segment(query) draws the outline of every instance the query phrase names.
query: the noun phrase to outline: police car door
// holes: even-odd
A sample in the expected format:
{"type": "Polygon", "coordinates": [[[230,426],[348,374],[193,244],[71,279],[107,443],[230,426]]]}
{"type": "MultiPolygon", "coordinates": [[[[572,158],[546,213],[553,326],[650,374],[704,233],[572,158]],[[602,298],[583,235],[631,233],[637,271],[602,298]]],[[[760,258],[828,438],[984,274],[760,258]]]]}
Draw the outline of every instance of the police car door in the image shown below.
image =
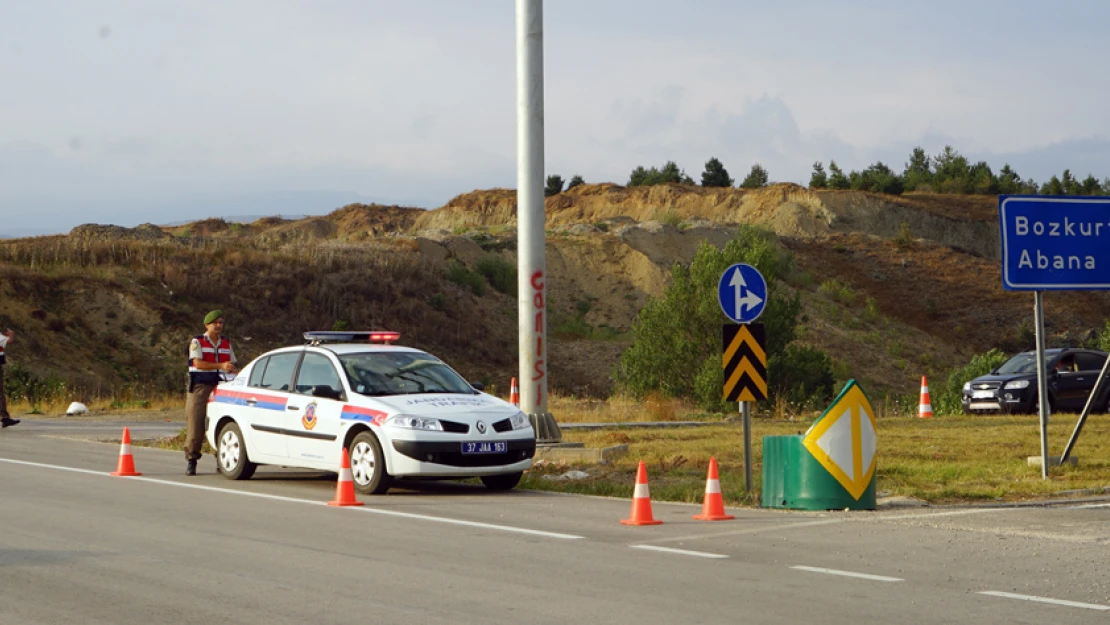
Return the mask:
{"type": "Polygon", "coordinates": [[[240,423],[250,429],[249,435],[257,452],[264,455],[279,458],[287,458],[287,438],[283,431],[293,378],[301,352],[289,352],[270,355],[267,362],[256,365],[244,394],[246,423],[240,423]],[[264,365],[261,371],[257,370],[259,365],[264,365]]]}
{"type": "Polygon", "coordinates": [[[318,463],[323,467],[338,467],[340,459],[336,454],[335,442],[340,434],[340,418],[344,388],[334,364],[328,356],[315,352],[306,352],[299,368],[294,388],[296,396],[291,399],[286,415],[285,431],[289,434],[287,442],[290,458],[318,463]]]}

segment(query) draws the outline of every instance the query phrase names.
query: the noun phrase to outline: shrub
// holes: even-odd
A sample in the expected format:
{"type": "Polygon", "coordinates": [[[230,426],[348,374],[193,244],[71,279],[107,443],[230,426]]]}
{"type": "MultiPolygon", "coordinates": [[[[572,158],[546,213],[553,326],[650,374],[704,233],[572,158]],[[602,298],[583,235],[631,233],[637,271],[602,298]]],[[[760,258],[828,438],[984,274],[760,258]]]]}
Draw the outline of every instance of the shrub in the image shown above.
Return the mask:
{"type": "Polygon", "coordinates": [[[517,269],[515,265],[499,256],[490,254],[479,259],[476,268],[477,272],[484,277],[494,289],[502,293],[514,296],[517,294],[517,269]]]}
{"type": "Polygon", "coordinates": [[[481,296],[485,294],[486,283],[482,276],[470,270],[460,263],[454,261],[447,267],[446,276],[448,280],[462,287],[470,289],[474,295],[481,296]]]}
{"type": "Polygon", "coordinates": [[[33,413],[39,413],[39,407],[41,403],[62,397],[65,393],[66,386],[64,381],[56,376],[40,377],[20,365],[12,365],[6,373],[4,380],[5,393],[10,400],[25,400],[31,405],[33,413]]]}
{"type": "MultiPolygon", "coordinates": [[[[661,299],[650,299],[633,324],[631,346],[622,354],[614,375],[618,389],[637,397],[655,390],[673,398],[693,398],[706,410],[723,410],[726,406],[722,400],[721,333],[722,316],[717,299],[717,285],[722,272],[733,263],[746,262],[758,268],[768,282],[768,300],[760,321],[766,325],[769,384],[778,392],[790,392],[797,386],[797,380],[776,378],[774,368],[796,336],[801,310],[800,296],[786,297],[779,292],[775,282],[791,270],[793,259],[778,244],[773,234],[749,225],[738,228],[737,235],[723,250],[704,243],[690,265],[675,264],[672,270],[672,281],[661,299]]],[[[821,384],[803,384],[796,397],[821,384]]],[[[809,357],[791,353],[790,362],[809,357]]],[[[804,378],[818,380],[822,376],[807,373],[804,378]]],[[[831,362],[826,362],[831,380],[831,362]]]]}
{"type": "Polygon", "coordinates": [[[585,184],[583,177],[577,174],[574,174],[567,185],[566,189],[569,190],[578,186],[585,184]]]}

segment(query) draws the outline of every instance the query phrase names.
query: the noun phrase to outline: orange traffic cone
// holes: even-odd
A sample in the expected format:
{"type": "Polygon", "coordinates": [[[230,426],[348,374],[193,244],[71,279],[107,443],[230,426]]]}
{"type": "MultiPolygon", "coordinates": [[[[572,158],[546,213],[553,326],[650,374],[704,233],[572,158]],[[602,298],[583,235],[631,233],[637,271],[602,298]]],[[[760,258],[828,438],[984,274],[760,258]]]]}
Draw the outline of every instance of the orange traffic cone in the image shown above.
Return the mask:
{"type": "Polygon", "coordinates": [[[638,468],[630,518],[619,522],[623,525],[651,525],[662,524],[662,521],[653,519],[646,470],[645,465],[641,459],[638,468]]]}
{"type": "Polygon", "coordinates": [[[343,449],[341,466],[339,472],[335,500],[326,502],[330,506],[357,506],[364,505],[363,502],[356,500],[353,483],[348,452],[346,448],[343,449]]]}
{"type": "Polygon", "coordinates": [[[919,410],[919,418],[931,418],[933,415],[929,391],[926,376],[922,376],[921,391],[919,410]]]}
{"type": "Polygon", "coordinates": [[[735,517],[725,513],[718,475],[718,468],[715,457],[711,457],[709,466],[702,514],[692,516],[696,520],[714,521],[734,519],[735,517]]]}
{"type": "Polygon", "coordinates": [[[135,467],[131,447],[131,439],[128,427],[125,427],[123,433],[117,471],[111,473],[112,476],[141,476],[142,474],[135,471],[135,467]]]}
{"type": "Polygon", "coordinates": [[[516,378],[514,376],[511,380],[510,396],[509,400],[511,404],[515,406],[519,406],[519,390],[517,384],[516,378]]]}

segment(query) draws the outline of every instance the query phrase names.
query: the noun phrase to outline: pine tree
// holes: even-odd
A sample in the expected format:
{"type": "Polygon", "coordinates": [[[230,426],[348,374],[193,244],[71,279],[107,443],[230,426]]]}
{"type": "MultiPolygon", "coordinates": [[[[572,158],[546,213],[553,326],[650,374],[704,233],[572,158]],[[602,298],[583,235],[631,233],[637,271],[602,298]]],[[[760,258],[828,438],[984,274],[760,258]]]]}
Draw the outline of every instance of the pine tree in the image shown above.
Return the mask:
{"type": "Polygon", "coordinates": [[[759,188],[767,185],[769,178],[767,170],[757,163],[752,166],[749,173],[740,186],[743,188],[759,188]]]}
{"type": "Polygon", "coordinates": [[[820,189],[828,187],[828,177],[821,162],[818,161],[813,164],[813,170],[810,181],[809,186],[812,189],[820,189]]]}
{"type": "Polygon", "coordinates": [[[559,175],[551,175],[546,178],[545,197],[556,195],[562,192],[564,183],[563,178],[559,175]]]}
{"type": "Polygon", "coordinates": [[[836,189],[846,189],[850,188],[850,182],[838,165],[834,161],[830,161],[829,170],[829,177],[828,182],[829,188],[836,189]]]}
{"type": "Polygon", "coordinates": [[[734,182],[721,162],[715,157],[711,157],[705,164],[705,169],[701,177],[703,187],[732,187],[734,182]]]}

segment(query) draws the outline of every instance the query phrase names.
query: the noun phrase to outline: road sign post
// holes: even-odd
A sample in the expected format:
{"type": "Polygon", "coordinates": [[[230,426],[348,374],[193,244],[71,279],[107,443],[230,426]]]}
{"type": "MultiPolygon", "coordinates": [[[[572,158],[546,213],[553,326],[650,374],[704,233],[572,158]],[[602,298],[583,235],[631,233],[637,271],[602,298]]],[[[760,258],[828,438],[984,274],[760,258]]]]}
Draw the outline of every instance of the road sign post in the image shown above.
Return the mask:
{"type": "MultiPolygon", "coordinates": [[[[1002,249],[1002,277],[1004,289],[1035,291],[1034,308],[1038,370],[1038,385],[1042,478],[1048,478],[1048,454],[1047,425],[1050,411],[1044,357],[1044,325],[1043,290],[1110,290],[1110,197],[1089,197],[999,196],[999,215],[1002,249]]],[[[1085,408],[1062,458],[1069,453],[1086,418],[1085,408]]]]}
{"type": "Polygon", "coordinates": [[[763,401],[767,398],[766,349],[764,325],[753,323],[762,313],[767,301],[767,282],[755,267],[743,263],[730,266],[723,272],[718,285],[719,304],[726,317],[742,325],[726,325],[722,327],[723,346],[724,398],[728,401],[738,401],[744,435],[745,480],[746,492],[750,493],[753,486],[751,440],[750,401],[763,401]]]}

